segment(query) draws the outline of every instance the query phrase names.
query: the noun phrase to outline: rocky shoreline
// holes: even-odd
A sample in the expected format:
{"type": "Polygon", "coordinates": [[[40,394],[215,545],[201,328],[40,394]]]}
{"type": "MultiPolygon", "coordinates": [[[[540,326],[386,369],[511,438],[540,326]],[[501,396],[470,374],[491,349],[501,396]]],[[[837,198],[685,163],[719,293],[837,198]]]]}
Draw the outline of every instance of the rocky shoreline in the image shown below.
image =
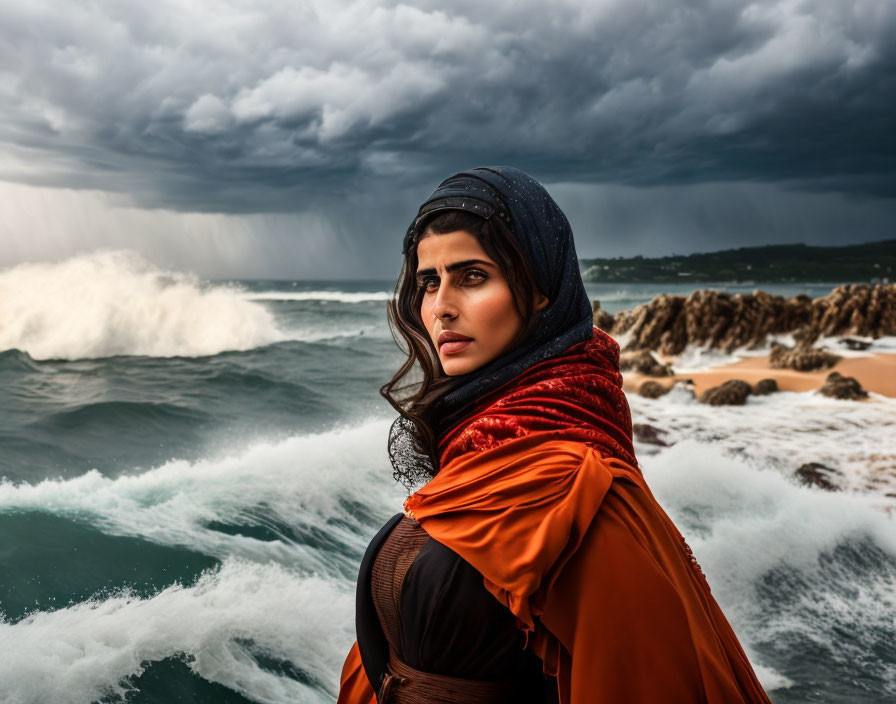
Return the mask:
{"type": "Polygon", "coordinates": [[[802,294],[791,298],[776,296],[757,290],[750,294],[734,294],[708,289],[697,290],[688,296],[661,294],[649,302],[613,315],[601,309],[598,301],[594,301],[594,324],[622,341],[624,351],[651,350],[669,356],[681,354],[690,344],[730,352],[740,348],[755,349],[767,345],[770,335],[797,333],[802,344],[810,344],[819,338],[843,335],[876,338],[896,335],[896,284],[848,284],[836,287],[826,296],[814,299],[802,294]]]}
{"type": "Polygon", "coordinates": [[[838,399],[861,400],[868,397],[866,389],[896,397],[896,355],[866,355],[877,362],[863,364],[854,354],[868,349],[876,338],[896,335],[896,284],[852,284],[835,287],[828,295],[813,300],[804,295],[787,298],[756,291],[751,294],[733,294],[712,290],[698,290],[688,296],[659,295],[649,302],[614,315],[602,310],[598,301],[593,304],[594,324],[615,337],[623,348],[620,361],[627,389],[655,399],[664,394],[676,383],[685,383],[704,404],[744,404],[749,395],[785,390],[817,389],[821,393],[838,399]],[[675,371],[675,358],[691,346],[732,354],[739,350],[754,351],[751,359],[716,369],[684,378],[675,371]],[[794,345],[783,345],[774,337],[789,336],[794,345]],[[833,351],[828,346],[836,336],[841,349],[833,351]],[[755,351],[770,348],[768,355],[756,357],[755,351]],[[749,381],[736,375],[742,369],[749,381]],[[854,353],[846,359],[839,352],[854,353]],[[707,388],[708,380],[719,382],[707,388]]]}

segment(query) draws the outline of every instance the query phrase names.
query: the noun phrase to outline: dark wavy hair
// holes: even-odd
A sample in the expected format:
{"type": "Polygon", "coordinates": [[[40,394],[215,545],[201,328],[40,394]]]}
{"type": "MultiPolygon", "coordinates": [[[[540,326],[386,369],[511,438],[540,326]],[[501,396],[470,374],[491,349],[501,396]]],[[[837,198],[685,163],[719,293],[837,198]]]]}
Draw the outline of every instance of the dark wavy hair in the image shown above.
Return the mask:
{"type": "Polygon", "coordinates": [[[449,376],[445,374],[420,314],[423,289],[417,287],[416,272],[418,264],[417,245],[423,237],[462,231],[468,232],[477,238],[488,255],[499,267],[506,279],[513,296],[514,305],[525,323],[511,345],[517,346],[537,328],[539,316],[534,304],[540,292],[533,272],[508,226],[498,217],[487,219],[463,210],[439,211],[417,225],[406,253],[392,299],[387,302],[387,316],[393,339],[407,357],[390,381],[380,387],[380,393],[403,418],[405,426],[412,431],[414,447],[409,450],[428,459],[425,463],[396,462],[390,441],[390,454],[393,460],[393,477],[408,488],[433,476],[439,467],[437,443],[440,431],[439,420],[433,408],[440,398],[465,380],[467,375],[449,376]]]}

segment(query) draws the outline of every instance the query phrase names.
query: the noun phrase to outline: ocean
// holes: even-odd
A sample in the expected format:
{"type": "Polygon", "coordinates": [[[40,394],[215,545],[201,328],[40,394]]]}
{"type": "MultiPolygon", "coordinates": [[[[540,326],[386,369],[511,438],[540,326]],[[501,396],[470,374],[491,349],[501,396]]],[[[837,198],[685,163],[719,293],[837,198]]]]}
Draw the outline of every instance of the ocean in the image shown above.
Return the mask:
{"type": "MultiPolygon", "coordinates": [[[[392,479],[384,444],[393,412],[377,392],[402,360],[386,324],[385,307],[393,281],[204,281],[186,273],[161,269],[132,254],[106,251],[51,264],[26,265],[0,272],[0,680],[0,701],[7,703],[334,702],[340,667],[353,638],[354,583],[361,554],[374,533],[400,506],[405,493],[392,479]]],[[[634,421],[658,427],[664,445],[636,443],[639,460],[654,494],[684,534],[774,703],[896,701],[896,400],[875,396],[863,403],[833,400],[811,392],[751,397],[745,407],[705,407],[679,389],[657,400],[629,396],[634,421]],[[847,479],[848,491],[827,492],[796,483],[793,470],[810,460],[838,468],[847,479]]],[[[589,295],[611,313],[647,301],[658,293],[690,292],[695,286],[588,284],[589,295]]],[[[832,285],[757,285],[714,288],[820,296],[832,285]]]]}

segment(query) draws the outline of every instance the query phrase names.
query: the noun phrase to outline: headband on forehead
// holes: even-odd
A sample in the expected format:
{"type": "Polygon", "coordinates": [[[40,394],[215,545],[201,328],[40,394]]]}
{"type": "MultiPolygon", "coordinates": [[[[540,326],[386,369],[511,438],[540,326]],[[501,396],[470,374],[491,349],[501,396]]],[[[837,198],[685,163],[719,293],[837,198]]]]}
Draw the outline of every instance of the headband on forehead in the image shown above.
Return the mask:
{"type": "Polygon", "coordinates": [[[414,240],[415,234],[419,234],[422,223],[435,213],[452,210],[463,210],[480,216],[487,220],[496,215],[509,225],[510,217],[506,207],[500,197],[480,179],[466,174],[459,174],[442,182],[439,186],[420,207],[417,214],[407,230],[403,243],[402,254],[406,255],[414,240]]]}

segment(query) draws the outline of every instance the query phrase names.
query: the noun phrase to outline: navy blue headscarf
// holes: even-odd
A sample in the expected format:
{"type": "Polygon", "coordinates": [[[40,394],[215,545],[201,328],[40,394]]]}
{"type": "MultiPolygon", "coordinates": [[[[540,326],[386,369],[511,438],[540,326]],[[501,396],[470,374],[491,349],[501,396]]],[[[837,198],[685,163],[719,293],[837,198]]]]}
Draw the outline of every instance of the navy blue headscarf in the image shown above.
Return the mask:
{"type": "Polygon", "coordinates": [[[533,365],[559,355],[575,344],[591,339],[593,335],[593,313],[581,277],[570,225],[563,212],[540,183],[520,170],[504,166],[475,168],[455,175],[442,182],[421,206],[405,236],[403,250],[406,255],[420,221],[439,211],[460,209],[475,213],[487,218],[498,217],[508,226],[531,268],[539,288],[549,298],[549,303],[537,313],[540,317],[538,326],[527,340],[481,368],[457,377],[456,385],[434,405],[440,428],[447,428],[460,418],[469,404],[502,385],[533,365]]]}

